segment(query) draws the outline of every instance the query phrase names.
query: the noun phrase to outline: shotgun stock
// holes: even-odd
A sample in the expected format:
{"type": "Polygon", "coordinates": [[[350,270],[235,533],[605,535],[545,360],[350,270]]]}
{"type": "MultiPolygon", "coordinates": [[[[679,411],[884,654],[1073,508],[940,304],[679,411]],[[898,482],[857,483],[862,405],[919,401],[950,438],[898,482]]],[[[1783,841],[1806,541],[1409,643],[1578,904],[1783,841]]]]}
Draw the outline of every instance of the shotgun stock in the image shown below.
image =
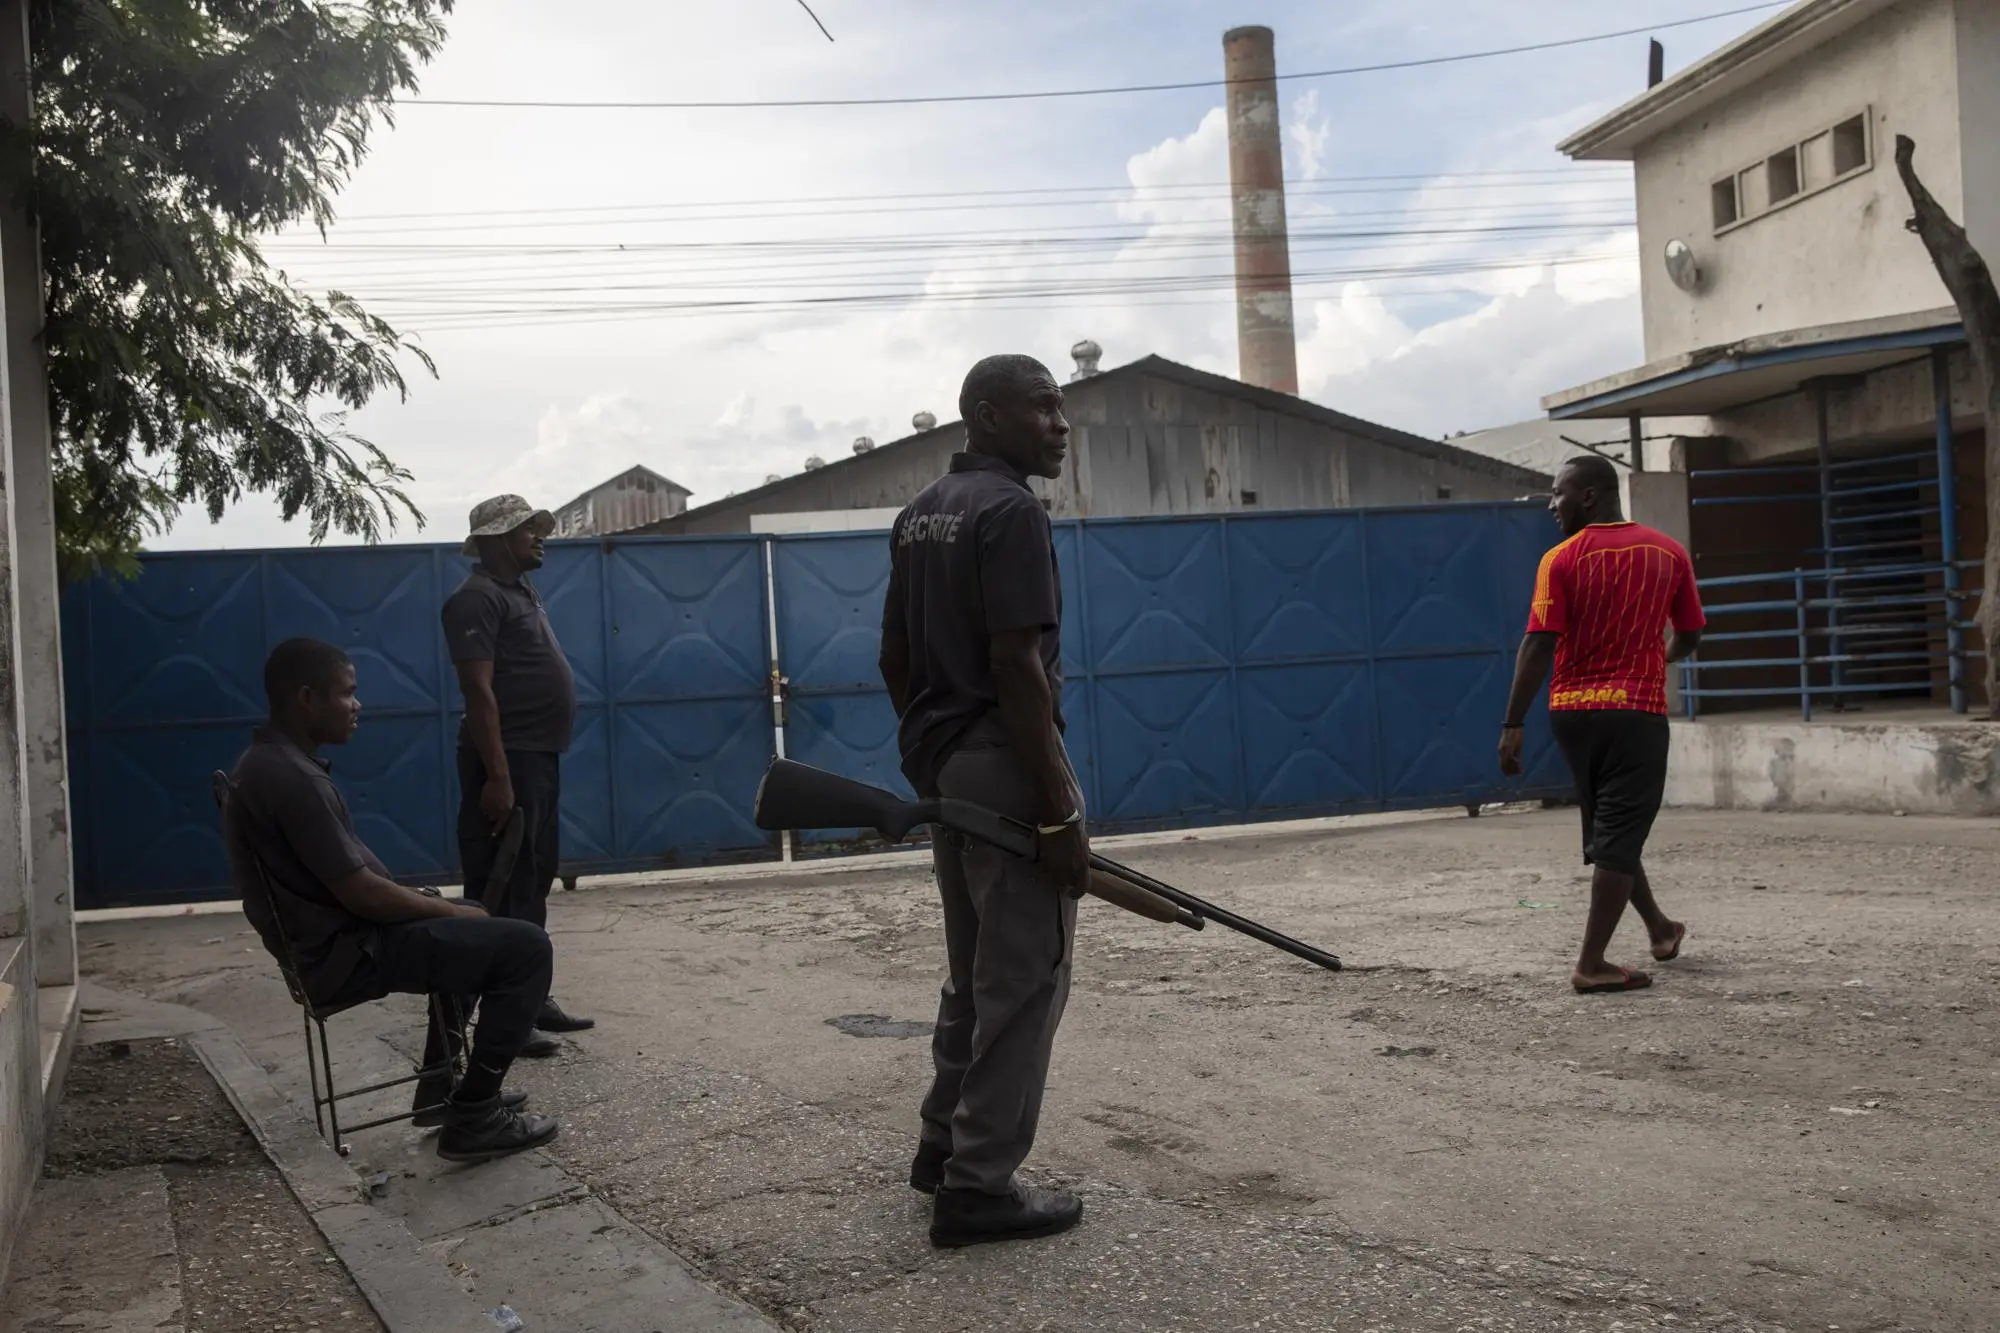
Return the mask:
{"type": "MultiPolygon", "coordinates": [[[[764,830],[870,827],[892,842],[901,842],[916,825],[927,824],[960,832],[1031,860],[1038,856],[1038,836],[1035,828],[971,803],[952,799],[905,801],[893,793],[788,760],[773,760],[755,797],[754,821],[764,830]]],[[[1094,852],[1091,856],[1090,893],[1143,916],[1199,930],[1208,919],[1334,972],[1343,968],[1339,957],[1151,878],[1094,852]]]]}

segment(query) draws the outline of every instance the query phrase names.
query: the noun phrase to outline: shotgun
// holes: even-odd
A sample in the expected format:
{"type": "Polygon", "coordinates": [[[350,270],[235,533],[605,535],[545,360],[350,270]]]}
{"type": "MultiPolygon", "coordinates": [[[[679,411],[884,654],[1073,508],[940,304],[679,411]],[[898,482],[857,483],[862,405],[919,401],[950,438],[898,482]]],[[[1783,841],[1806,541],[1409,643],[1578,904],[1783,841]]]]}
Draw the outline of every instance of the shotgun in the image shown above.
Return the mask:
{"type": "MultiPolygon", "coordinates": [[[[900,842],[918,825],[931,825],[967,835],[1033,861],[1038,856],[1039,836],[1034,827],[972,803],[952,798],[906,801],[891,792],[785,759],[775,759],[767,770],[756,795],[753,818],[758,828],[770,831],[789,829],[872,828],[891,843],[900,842]]],[[[1094,853],[1090,857],[1089,893],[1146,917],[1199,930],[1209,919],[1330,970],[1341,970],[1339,958],[1094,853]]]]}

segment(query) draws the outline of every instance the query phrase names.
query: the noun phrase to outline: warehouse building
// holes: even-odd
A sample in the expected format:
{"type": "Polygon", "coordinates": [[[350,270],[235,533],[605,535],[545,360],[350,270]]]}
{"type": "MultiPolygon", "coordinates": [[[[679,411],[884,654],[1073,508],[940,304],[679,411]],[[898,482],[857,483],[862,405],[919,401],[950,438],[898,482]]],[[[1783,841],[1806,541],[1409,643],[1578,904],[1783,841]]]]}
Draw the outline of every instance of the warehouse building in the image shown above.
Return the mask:
{"type": "MultiPolygon", "coordinates": [[[[1547,492],[1546,474],[1349,416],[1299,398],[1152,356],[1099,373],[1097,345],[1085,341],[1073,349],[1078,370],[1064,391],[1072,441],[1070,464],[1060,479],[1032,483],[1055,518],[1196,514],[1513,499],[1547,492]]],[[[877,447],[863,439],[852,454],[640,528],[647,533],[704,534],[886,527],[893,514],[946,469],[950,455],[965,446],[962,422],[937,423],[920,413],[915,434],[877,447]]]]}

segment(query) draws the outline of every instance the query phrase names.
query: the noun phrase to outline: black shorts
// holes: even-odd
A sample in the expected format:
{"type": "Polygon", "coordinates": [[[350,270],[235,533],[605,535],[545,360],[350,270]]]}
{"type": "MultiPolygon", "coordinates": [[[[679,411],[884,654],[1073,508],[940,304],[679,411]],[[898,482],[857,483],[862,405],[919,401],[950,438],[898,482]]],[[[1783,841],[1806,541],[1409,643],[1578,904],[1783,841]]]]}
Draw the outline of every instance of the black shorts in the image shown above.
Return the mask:
{"type": "Polygon", "coordinates": [[[1671,731],[1665,715],[1640,710],[1555,710],[1549,713],[1553,734],[1575,778],[1582,817],[1585,862],[1629,875],[1639,869],[1644,845],[1663,801],[1671,731]]]}

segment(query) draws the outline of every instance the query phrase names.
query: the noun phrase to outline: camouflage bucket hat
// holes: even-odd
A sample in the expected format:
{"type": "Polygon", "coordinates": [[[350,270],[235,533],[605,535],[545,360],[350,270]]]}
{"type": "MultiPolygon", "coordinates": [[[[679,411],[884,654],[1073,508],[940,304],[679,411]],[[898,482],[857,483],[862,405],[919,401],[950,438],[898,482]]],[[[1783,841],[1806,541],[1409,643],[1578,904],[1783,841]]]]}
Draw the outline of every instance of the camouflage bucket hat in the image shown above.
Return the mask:
{"type": "Polygon", "coordinates": [[[477,538],[502,536],[531,523],[539,536],[546,537],[554,530],[555,522],[550,511],[533,508],[523,497],[516,495],[501,495],[482,501],[471,509],[469,521],[469,533],[461,552],[469,558],[478,558],[477,538]]]}

